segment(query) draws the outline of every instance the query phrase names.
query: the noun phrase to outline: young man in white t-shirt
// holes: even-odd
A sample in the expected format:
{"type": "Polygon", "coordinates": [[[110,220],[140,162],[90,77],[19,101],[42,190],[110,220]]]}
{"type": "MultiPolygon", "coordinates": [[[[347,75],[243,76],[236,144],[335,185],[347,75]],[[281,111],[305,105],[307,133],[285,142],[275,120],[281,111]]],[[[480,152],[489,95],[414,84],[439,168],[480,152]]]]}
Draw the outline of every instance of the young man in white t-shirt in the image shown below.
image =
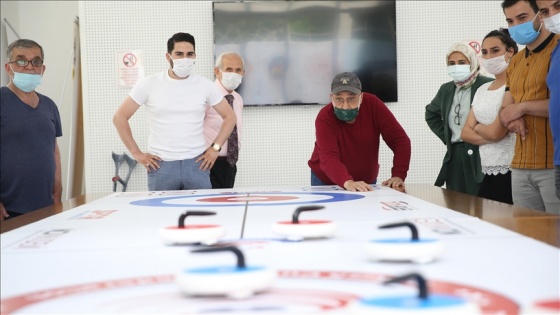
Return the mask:
{"type": "Polygon", "coordinates": [[[148,170],[148,187],[149,191],[162,190],[211,189],[209,174],[223,144],[228,138],[236,123],[235,113],[215,84],[208,79],[192,73],[196,57],[194,37],[187,33],[176,33],[168,40],[166,58],[170,65],[169,69],[139,80],[114,115],[113,121],[123,143],[136,160],[148,170]],[[149,135],[147,152],[142,152],[133,138],[129,120],[141,105],[145,107],[149,130],[149,135]],[[213,143],[207,149],[203,135],[203,126],[206,106],[212,106],[223,119],[223,123],[213,143]]]}

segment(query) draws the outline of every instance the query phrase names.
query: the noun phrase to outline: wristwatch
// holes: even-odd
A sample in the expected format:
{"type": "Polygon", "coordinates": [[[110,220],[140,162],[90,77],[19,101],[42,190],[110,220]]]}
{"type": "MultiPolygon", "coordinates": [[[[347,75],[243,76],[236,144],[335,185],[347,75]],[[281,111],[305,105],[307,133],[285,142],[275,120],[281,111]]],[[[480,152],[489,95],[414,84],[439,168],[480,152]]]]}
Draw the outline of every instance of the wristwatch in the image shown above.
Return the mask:
{"type": "Polygon", "coordinates": [[[214,151],[219,152],[221,151],[221,147],[220,145],[216,143],[212,143],[210,147],[211,147],[214,151]]]}

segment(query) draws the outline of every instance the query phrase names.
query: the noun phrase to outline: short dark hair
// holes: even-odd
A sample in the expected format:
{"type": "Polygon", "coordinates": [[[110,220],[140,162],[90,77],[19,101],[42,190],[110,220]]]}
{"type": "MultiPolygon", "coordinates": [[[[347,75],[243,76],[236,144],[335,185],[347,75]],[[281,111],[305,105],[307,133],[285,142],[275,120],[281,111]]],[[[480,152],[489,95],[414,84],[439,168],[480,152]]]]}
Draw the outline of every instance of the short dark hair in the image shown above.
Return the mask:
{"type": "Polygon", "coordinates": [[[175,34],[168,40],[167,45],[167,50],[170,55],[172,51],[173,51],[175,43],[180,42],[187,42],[192,44],[194,49],[195,47],[195,41],[194,37],[190,34],[188,33],[184,33],[180,32],[175,34]]]}
{"type": "Polygon", "coordinates": [[[521,1],[528,2],[529,4],[532,8],[535,13],[537,13],[539,10],[536,0],[504,0],[501,4],[503,10],[512,6],[521,1]]]}
{"type": "Polygon", "coordinates": [[[506,44],[506,49],[514,48],[513,49],[515,55],[518,51],[518,46],[517,44],[511,37],[508,30],[503,28],[498,29],[500,30],[494,30],[490,32],[484,37],[483,41],[490,37],[495,37],[500,39],[502,43],[506,44]]]}
{"type": "Polygon", "coordinates": [[[40,49],[41,55],[41,59],[44,59],[44,52],[42,46],[40,45],[36,42],[32,40],[28,39],[17,39],[9,45],[6,52],[6,56],[7,60],[11,60],[13,48],[33,48],[37,47],[40,49]]]}

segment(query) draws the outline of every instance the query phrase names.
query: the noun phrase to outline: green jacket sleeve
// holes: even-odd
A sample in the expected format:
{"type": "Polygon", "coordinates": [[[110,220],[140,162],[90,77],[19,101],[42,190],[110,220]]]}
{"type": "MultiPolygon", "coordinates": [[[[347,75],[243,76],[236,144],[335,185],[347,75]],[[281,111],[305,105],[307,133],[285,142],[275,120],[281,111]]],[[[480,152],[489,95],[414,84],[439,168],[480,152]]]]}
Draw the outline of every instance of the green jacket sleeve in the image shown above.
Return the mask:
{"type": "Polygon", "coordinates": [[[443,116],[444,113],[443,108],[443,95],[442,91],[444,86],[442,86],[432,101],[426,106],[425,111],[425,119],[429,127],[436,136],[445,144],[444,127],[445,122],[443,116]]]}

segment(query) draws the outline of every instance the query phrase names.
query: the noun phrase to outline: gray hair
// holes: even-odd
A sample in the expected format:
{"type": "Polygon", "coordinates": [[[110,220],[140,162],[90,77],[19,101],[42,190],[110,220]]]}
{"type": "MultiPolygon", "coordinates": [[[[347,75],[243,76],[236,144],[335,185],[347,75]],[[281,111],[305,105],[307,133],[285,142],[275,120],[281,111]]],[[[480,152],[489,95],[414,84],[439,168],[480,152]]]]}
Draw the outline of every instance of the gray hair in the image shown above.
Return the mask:
{"type": "Polygon", "coordinates": [[[238,53],[234,52],[223,52],[218,56],[216,60],[215,67],[216,67],[222,70],[223,64],[223,58],[227,56],[237,56],[241,59],[242,63],[243,69],[245,68],[243,59],[238,53]]]}
{"type": "Polygon", "coordinates": [[[8,46],[6,54],[6,58],[7,60],[11,60],[12,54],[14,48],[33,48],[37,47],[40,49],[41,55],[41,59],[44,59],[44,52],[42,46],[40,45],[36,42],[32,40],[28,39],[18,39],[13,42],[8,46]]]}

